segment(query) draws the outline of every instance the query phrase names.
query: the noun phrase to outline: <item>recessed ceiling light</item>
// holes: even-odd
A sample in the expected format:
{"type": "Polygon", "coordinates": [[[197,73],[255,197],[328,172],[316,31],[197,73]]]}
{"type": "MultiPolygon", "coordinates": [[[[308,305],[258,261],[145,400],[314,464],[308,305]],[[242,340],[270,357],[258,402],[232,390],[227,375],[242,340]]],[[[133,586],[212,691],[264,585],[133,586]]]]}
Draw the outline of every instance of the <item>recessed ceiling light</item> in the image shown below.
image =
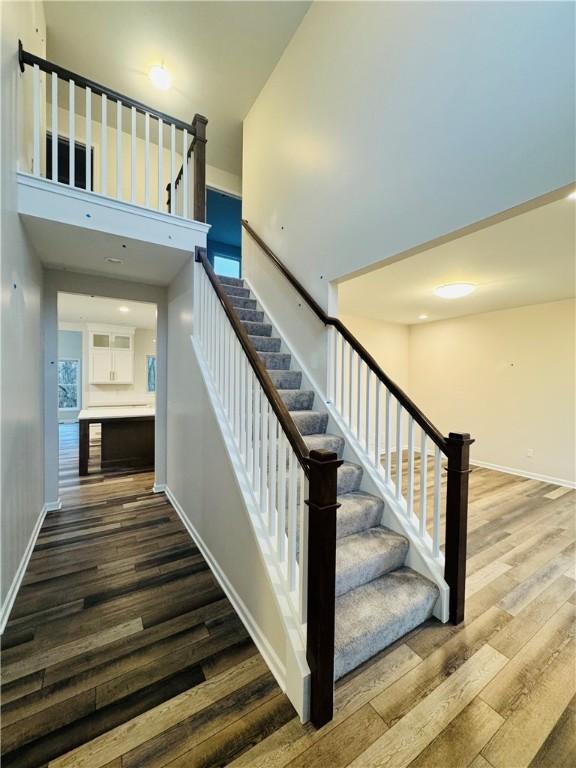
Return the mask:
{"type": "Polygon", "coordinates": [[[153,340],[153,343],[156,343],[156,338],[153,338],[152,342],[153,340]]]}
{"type": "Polygon", "coordinates": [[[466,296],[472,293],[476,288],[475,284],[467,283],[451,283],[453,284],[448,284],[437,287],[434,291],[434,295],[447,299],[454,299],[466,296]]]}
{"type": "Polygon", "coordinates": [[[574,191],[568,195],[567,198],[567,199],[572,200],[576,200],[576,191],[574,191]]]}
{"type": "Polygon", "coordinates": [[[423,320],[428,319],[428,315],[426,314],[420,314],[418,317],[419,320],[423,320]]]}
{"type": "Polygon", "coordinates": [[[124,306],[121,306],[117,309],[121,312],[126,313],[130,312],[130,309],[128,307],[124,306]]]}
{"type": "Polygon", "coordinates": [[[107,263],[114,264],[122,264],[124,260],[117,258],[112,257],[108,257],[105,259],[107,263]]]}
{"type": "Polygon", "coordinates": [[[149,77],[152,83],[158,88],[162,90],[168,90],[172,83],[172,77],[166,68],[162,65],[153,65],[149,72],[149,77]]]}

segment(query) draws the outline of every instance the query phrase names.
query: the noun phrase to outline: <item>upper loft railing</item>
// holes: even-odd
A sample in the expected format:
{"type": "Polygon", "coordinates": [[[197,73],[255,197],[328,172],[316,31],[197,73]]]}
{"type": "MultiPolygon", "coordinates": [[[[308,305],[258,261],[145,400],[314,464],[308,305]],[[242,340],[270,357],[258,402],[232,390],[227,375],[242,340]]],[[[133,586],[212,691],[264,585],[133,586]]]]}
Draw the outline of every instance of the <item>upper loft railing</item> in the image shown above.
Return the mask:
{"type": "Polygon", "coordinates": [[[467,433],[450,433],[446,438],[408,396],[381,368],[372,356],[339,319],[329,316],[249,224],[243,219],[242,226],[330,332],[328,343],[328,398],[365,457],[396,500],[406,520],[432,561],[444,569],[444,578],[449,588],[449,619],[458,625],[464,618],[469,460],[469,446],[473,441],[467,433]],[[442,456],[447,457],[447,478],[443,479],[442,456]]]}
{"type": "Polygon", "coordinates": [[[31,88],[23,88],[25,124],[30,126],[30,135],[21,139],[32,142],[25,170],[36,176],[101,194],[106,197],[138,205],[188,219],[206,222],[205,153],[207,119],[197,113],[191,123],[187,123],[28,52],[19,44],[19,62],[24,78],[31,76],[31,88]],[[166,207],[165,190],[179,175],[180,194],[172,198],[166,207]]]}

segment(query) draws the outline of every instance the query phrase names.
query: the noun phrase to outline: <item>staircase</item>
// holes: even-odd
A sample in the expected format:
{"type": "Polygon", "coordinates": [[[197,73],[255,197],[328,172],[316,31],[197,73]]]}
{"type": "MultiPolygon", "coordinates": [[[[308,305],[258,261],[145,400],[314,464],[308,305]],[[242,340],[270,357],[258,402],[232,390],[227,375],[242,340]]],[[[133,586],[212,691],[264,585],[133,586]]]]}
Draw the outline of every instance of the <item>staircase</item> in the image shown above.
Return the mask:
{"type": "MultiPolygon", "coordinates": [[[[363,470],[360,465],[346,461],[338,468],[337,489],[339,508],[337,514],[335,636],[334,678],[338,679],[357,667],[429,618],[439,593],[436,585],[405,565],[409,544],[408,539],[382,525],[384,503],[382,499],[362,490],[363,470]]],[[[220,283],[287,408],[308,449],[323,449],[333,451],[342,459],[347,442],[341,435],[327,433],[329,415],[315,399],[314,392],[302,388],[302,372],[293,368],[292,357],[283,339],[271,335],[273,328],[242,279],[219,277],[220,283]]]]}

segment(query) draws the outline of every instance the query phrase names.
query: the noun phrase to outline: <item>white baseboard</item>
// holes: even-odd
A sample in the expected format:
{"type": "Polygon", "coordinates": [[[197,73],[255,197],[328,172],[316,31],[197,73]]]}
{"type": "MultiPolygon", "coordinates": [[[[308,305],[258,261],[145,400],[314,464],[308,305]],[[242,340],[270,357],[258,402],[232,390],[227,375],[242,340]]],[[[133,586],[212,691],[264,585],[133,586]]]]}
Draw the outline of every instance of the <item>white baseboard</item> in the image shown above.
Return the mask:
{"type": "Polygon", "coordinates": [[[49,502],[45,503],[44,508],[46,512],[49,512],[58,511],[62,509],[62,501],[59,497],[56,502],[49,502]]]}
{"type": "Polygon", "coordinates": [[[23,579],[38,536],[46,515],[48,511],[52,511],[61,508],[61,501],[50,504],[44,504],[35,525],[19,565],[0,611],[0,634],[3,633],[15,600],[23,579]]]}
{"type": "Polygon", "coordinates": [[[513,475],[535,480],[550,484],[571,488],[576,488],[576,481],[572,481],[543,474],[531,472],[503,466],[487,462],[480,461],[473,459],[470,462],[473,467],[475,466],[513,475]]]}
{"type": "Polygon", "coordinates": [[[166,491],[166,485],[163,483],[155,483],[153,486],[153,493],[162,493],[166,491]]]}
{"type": "Polygon", "coordinates": [[[275,678],[282,691],[286,691],[286,668],[266,638],[260,630],[254,618],[226,575],[214,558],[200,535],[194,526],[186,516],[182,507],[168,486],[165,486],[166,495],[192,539],[208,564],[211,570],[251,637],[275,678]]]}

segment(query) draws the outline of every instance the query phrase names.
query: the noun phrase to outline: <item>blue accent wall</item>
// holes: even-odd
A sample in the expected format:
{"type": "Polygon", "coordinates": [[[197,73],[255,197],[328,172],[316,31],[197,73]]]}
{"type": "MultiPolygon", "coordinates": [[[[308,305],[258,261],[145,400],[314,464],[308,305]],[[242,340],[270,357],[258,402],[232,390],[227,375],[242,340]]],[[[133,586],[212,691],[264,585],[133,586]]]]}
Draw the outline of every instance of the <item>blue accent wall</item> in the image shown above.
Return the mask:
{"type": "Polygon", "coordinates": [[[208,188],[207,193],[207,221],[211,226],[208,236],[207,243],[208,256],[211,262],[214,263],[214,256],[217,255],[241,262],[241,200],[208,188]]]}

